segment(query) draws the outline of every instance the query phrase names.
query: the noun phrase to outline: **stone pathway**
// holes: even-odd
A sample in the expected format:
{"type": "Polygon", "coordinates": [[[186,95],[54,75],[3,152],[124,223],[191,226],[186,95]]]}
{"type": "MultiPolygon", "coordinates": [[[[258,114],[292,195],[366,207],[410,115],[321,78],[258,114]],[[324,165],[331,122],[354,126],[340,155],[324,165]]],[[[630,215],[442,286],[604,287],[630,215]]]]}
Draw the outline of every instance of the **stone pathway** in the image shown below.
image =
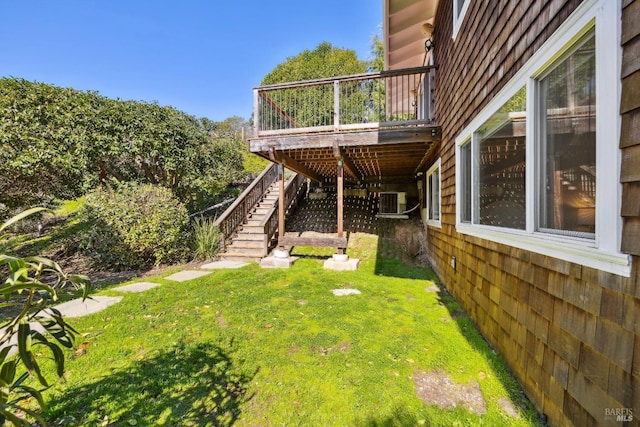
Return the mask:
{"type": "Polygon", "coordinates": [[[216,261],[202,265],[201,268],[206,270],[215,269],[232,269],[241,268],[245,266],[249,265],[249,263],[240,261],[220,260],[221,261],[216,261]]]}
{"type": "MultiPolygon", "coordinates": [[[[112,305],[121,301],[123,297],[121,296],[112,297],[108,296],[93,296],[83,301],[81,298],[76,299],[66,302],[55,307],[65,317],[69,318],[83,316],[101,311],[112,305]]],[[[138,282],[127,285],[116,287],[110,290],[117,292],[130,293],[139,293],[162,285],[158,283],[148,282],[138,282]]],[[[182,282],[209,275],[213,271],[189,270],[184,270],[164,278],[167,280],[182,282]]],[[[235,268],[240,268],[248,265],[247,263],[232,261],[217,261],[200,266],[205,270],[235,268]]]]}
{"type": "MultiPolygon", "coordinates": [[[[121,301],[124,296],[93,296],[85,299],[79,298],[54,306],[64,317],[69,318],[84,316],[102,311],[108,307],[121,301]]],[[[162,285],[158,283],[148,282],[138,282],[113,288],[110,291],[129,293],[140,293],[162,285]]],[[[198,278],[213,273],[212,271],[185,270],[166,277],[166,280],[181,282],[198,278]]],[[[200,266],[205,270],[235,268],[240,268],[248,264],[246,263],[231,261],[217,261],[200,266]]],[[[44,333],[44,329],[38,322],[34,322],[29,325],[34,329],[44,333]]],[[[6,345],[15,345],[17,342],[17,334],[6,345]]],[[[9,355],[13,355],[18,351],[15,347],[10,351],[9,355]]],[[[47,315],[46,311],[42,314],[47,315]]]]}
{"type": "Polygon", "coordinates": [[[53,308],[57,309],[65,317],[71,318],[83,316],[104,310],[109,306],[117,303],[121,301],[123,297],[121,296],[116,297],[102,296],[96,296],[85,299],[83,302],[82,298],[75,299],[58,305],[53,308]]]}
{"type": "Polygon", "coordinates": [[[335,289],[331,291],[335,296],[358,295],[362,292],[357,289],[351,289],[353,288],[346,289],[342,288],[344,289],[335,289]]]}
{"type": "Polygon", "coordinates": [[[184,270],[166,277],[164,278],[167,280],[182,282],[195,279],[212,273],[209,271],[188,270],[184,270]]]}
{"type": "Polygon", "coordinates": [[[135,292],[140,293],[161,285],[157,283],[147,282],[138,282],[128,285],[121,286],[113,289],[114,291],[132,293],[130,292],[135,292]]]}

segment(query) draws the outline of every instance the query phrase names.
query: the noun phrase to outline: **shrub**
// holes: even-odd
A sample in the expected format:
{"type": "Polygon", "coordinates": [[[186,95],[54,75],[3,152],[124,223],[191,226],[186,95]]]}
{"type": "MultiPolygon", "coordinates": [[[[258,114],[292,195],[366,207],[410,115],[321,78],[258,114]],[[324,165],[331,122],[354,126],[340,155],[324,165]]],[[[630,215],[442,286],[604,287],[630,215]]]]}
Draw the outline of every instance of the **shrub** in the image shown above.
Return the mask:
{"type": "Polygon", "coordinates": [[[186,208],[175,198],[169,189],[149,184],[134,184],[130,183],[121,185],[116,189],[99,188],[88,194],[82,213],[83,220],[91,224],[81,243],[81,250],[91,258],[95,264],[117,270],[144,268],[153,265],[172,263],[184,260],[188,254],[189,232],[189,219],[186,208]]]}
{"type": "Polygon", "coordinates": [[[213,219],[200,216],[195,218],[193,222],[193,244],[194,258],[200,260],[206,260],[214,258],[220,250],[221,236],[219,228],[213,219]]]}

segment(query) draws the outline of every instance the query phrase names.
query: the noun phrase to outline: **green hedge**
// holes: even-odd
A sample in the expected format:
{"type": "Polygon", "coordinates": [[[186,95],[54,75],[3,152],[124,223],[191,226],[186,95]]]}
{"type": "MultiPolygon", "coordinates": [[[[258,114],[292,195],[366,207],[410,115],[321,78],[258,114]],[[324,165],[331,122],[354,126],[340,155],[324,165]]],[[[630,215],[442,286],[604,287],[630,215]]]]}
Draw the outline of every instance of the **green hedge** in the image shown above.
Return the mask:
{"type": "Polygon", "coordinates": [[[99,188],[89,193],[82,214],[83,220],[91,224],[81,242],[81,250],[92,259],[96,267],[120,270],[144,268],[156,265],[173,263],[185,260],[189,252],[189,217],[186,209],[173,195],[169,189],[149,184],[137,184],[129,183],[120,186],[116,189],[99,188]]]}

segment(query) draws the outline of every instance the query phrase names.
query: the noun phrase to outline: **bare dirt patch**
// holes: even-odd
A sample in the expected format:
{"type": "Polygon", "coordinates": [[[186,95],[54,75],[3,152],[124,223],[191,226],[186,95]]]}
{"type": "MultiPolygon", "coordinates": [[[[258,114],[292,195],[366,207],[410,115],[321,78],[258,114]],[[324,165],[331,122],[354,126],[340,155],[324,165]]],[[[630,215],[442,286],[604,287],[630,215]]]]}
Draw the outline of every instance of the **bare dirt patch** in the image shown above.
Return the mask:
{"type": "Polygon", "coordinates": [[[500,407],[504,410],[507,415],[513,418],[519,418],[519,413],[517,409],[511,401],[503,397],[498,400],[498,403],[500,407]]]}
{"type": "Polygon", "coordinates": [[[344,341],[335,346],[335,350],[340,351],[338,352],[344,353],[348,352],[351,348],[352,347],[352,343],[348,341],[344,341]]]}
{"type": "Polygon", "coordinates": [[[474,381],[465,385],[453,382],[448,376],[441,372],[431,372],[417,371],[413,374],[416,393],[423,403],[430,405],[435,405],[443,409],[448,409],[458,407],[462,407],[473,413],[480,415],[486,414],[487,410],[486,404],[478,383],[474,381]]]}
{"type": "Polygon", "coordinates": [[[226,328],[228,324],[226,320],[220,311],[219,310],[216,314],[216,318],[218,326],[218,327],[222,328],[226,328]]]}
{"type": "Polygon", "coordinates": [[[322,355],[327,355],[333,351],[337,351],[341,353],[347,353],[351,349],[352,343],[348,341],[344,341],[332,347],[318,347],[314,346],[310,349],[315,353],[319,353],[322,355]]]}

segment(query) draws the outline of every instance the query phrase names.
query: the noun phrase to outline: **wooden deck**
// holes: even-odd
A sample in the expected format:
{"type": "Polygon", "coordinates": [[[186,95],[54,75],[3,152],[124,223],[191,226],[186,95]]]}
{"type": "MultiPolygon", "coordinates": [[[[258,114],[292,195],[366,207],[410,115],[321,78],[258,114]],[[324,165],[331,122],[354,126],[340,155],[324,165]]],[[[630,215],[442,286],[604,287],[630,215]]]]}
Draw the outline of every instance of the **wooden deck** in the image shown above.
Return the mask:
{"type": "Polygon", "coordinates": [[[418,173],[424,171],[429,154],[440,139],[441,130],[433,116],[433,81],[436,70],[432,67],[420,67],[411,69],[261,87],[254,89],[254,132],[248,139],[250,151],[319,182],[334,181],[338,175],[338,162],[345,169],[345,181],[359,183],[413,181],[418,173]]]}
{"type": "Polygon", "coordinates": [[[424,169],[428,155],[439,138],[439,129],[432,126],[407,129],[371,130],[360,132],[320,134],[262,138],[250,141],[250,150],[276,163],[284,163],[287,168],[320,182],[336,179],[337,175],[337,161],[342,160],[346,173],[345,179],[350,182],[395,182],[405,180],[413,180],[417,173],[424,169]]]}

